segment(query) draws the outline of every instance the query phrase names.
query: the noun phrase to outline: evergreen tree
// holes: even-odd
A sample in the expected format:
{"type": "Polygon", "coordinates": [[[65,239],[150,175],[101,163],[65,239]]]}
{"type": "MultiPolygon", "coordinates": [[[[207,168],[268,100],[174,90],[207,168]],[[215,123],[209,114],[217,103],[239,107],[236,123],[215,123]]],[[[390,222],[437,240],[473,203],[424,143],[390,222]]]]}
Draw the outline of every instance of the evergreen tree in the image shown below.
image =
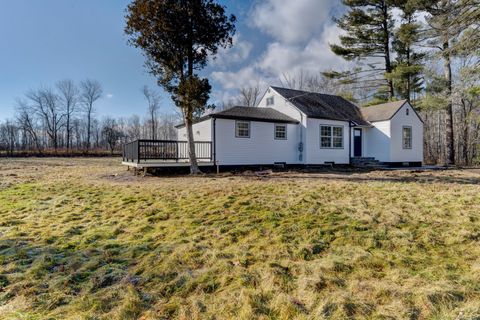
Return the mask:
{"type": "Polygon", "coordinates": [[[411,100],[413,95],[420,93],[423,87],[422,68],[422,64],[425,54],[419,52],[415,52],[413,46],[419,43],[421,26],[415,19],[416,9],[416,0],[397,3],[402,12],[401,21],[400,25],[395,31],[392,46],[396,54],[396,58],[392,74],[387,76],[393,81],[395,89],[399,96],[403,99],[411,100]]]}
{"type": "Polygon", "coordinates": [[[196,157],[192,126],[194,117],[205,110],[211,88],[208,79],[202,79],[195,71],[201,70],[206,66],[209,55],[215,55],[220,47],[229,47],[232,43],[232,37],[235,31],[235,15],[227,16],[224,7],[213,0],[135,0],[128,6],[125,31],[128,36],[130,44],[143,50],[147,60],[146,64],[152,74],[158,78],[158,82],[166,91],[170,93],[175,104],[181,109],[187,131],[187,136],[189,151],[190,168],[192,175],[200,172],[196,157]]]}
{"type": "MultiPolygon", "coordinates": [[[[344,35],[340,36],[341,45],[332,44],[331,48],[334,53],[343,57],[347,60],[364,60],[369,59],[378,60],[380,57],[383,61],[380,68],[378,63],[370,62],[362,71],[361,79],[365,83],[365,74],[368,74],[375,79],[370,79],[370,84],[378,83],[378,75],[382,76],[384,84],[386,80],[386,98],[391,99],[394,97],[394,87],[391,77],[384,77],[393,71],[393,67],[391,59],[391,41],[393,33],[394,23],[392,18],[391,11],[394,5],[394,0],[343,0],[343,4],[349,7],[349,11],[344,15],[336,20],[337,25],[347,33],[344,35]]],[[[341,76],[346,76],[356,79],[356,75],[349,73],[345,73],[341,76]]],[[[332,73],[326,75],[332,76],[332,73]]]]}
{"type": "MultiPolygon", "coordinates": [[[[469,17],[471,16],[471,8],[465,4],[471,1],[449,0],[417,0],[419,8],[429,13],[426,19],[428,26],[423,35],[425,39],[426,45],[436,50],[443,61],[444,85],[445,96],[451,97],[453,84],[452,67],[452,61],[455,55],[455,44],[462,33],[472,21],[469,17]]],[[[447,98],[447,103],[446,107],[447,113],[446,125],[447,148],[447,162],[451,164],[455,163],[454,119],[454,110],[453,103],[450,98],[447,98]]]]}

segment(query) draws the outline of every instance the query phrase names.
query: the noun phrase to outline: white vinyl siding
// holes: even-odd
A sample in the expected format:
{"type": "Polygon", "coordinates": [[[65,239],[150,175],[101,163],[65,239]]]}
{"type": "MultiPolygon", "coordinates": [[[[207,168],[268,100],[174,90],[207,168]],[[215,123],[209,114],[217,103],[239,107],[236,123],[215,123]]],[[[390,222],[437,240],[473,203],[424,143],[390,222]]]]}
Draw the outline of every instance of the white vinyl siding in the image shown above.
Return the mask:
{"type": "Polygon", "coordinates": [[[423,124],[410,104],[406,103],[394,116],[391,120],[380,121],[372,123],[373,127],[365,129],[365,136],[366,156],[373,157],[382,162],[423,162],[423,124]],[[406,110],[409,110],[408,114],[406,110]]]}
{"type": "Polygon", "coordinates": [[[236,121],[235,132],[235,136],[238,138],[250,138],[250,122],[246,121],[236,121]]]}
{"type": "MultiPolygon", "coordinates": [[[[349,123],[345,121],[329,120],[323,119],[307,118],[307,123],[306,142],[305,146],[306,152],[306,163],[312,165],[323,164],[333,162],[337,164],[348,164],[350,161],[350,157],[348,145],[349,131],[349,123]],[[321,147],[321,126],[330,127],[330,129],[324,129],[324,133],[331,132],[329,136],[329,143],[332,147],[321,147]],[[343,147],[333,148],[333,135],[334,133],[332,127],[343,128],[334,130],[337,135],[342,131],[342,137],[339,136],[335,139],[337,147],[342,142],[343,147]]],[[[324,139],[325,146],[327,144],[326,139],[324,139]]]]}
{"type": "Polygon", "coordinates": [[[272,165],[276,162],[283,162],[289,164],[298,164],[298,140],[294,138],[297,131],[298,124],[286,124],[288,140],[276,140],[273,133],[275,129],[275,124],[268,122],[250,121],[250,139],[235,138],[235,120],[227,119],[216,119],[216,158],[220,165],[272,165]]]}
{"type": "MultiPolygon", "coordinates": [[[[390,148],[391,134],[391,124],[388,120],[386,121],[372,122],[373,127],[364,129],[364,133],[363,137],[365,149],[364,154],[367,157],[373,157],[378,160],[382,162],[390,162],[391,156],[390,148]]],[[[353,155],[353,148],[352,153],[353,155]]]]}
{"type": "MultiPolygon", "coordinates": [[[[204,119],[206,120],[193,124],[193,126],[192,127],[195,141],[212,141],[212,119],[204,119]]],[[[186,128],[187,127],[183,126],[177,129],[177,140],[182,141],[187,141],[187,135],[186,128]]]]}
{"type": "Polygon", "coordinates": [[[423,162],[423,124],[409,103],[405,103],[401,110],[399,110],[391,120],[391,146],[390,150],[391,154],[390,159],[391,162],[423,162]],[[410,148],[404,149],[404,141],[403,136],[405,127],[410,127],[410,148]],[[407,116],[406,111],[407,107],[409,109],[409,113],[407,116]]]}

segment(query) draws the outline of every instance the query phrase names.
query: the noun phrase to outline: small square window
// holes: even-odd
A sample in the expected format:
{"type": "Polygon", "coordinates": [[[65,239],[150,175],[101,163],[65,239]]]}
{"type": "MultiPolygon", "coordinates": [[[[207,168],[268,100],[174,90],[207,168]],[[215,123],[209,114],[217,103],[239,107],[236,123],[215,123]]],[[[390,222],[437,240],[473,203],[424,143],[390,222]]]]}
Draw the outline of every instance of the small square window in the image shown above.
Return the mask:
{"type": "Polygon", "coordinates": [[[249,138],[250,136],[250,122],[246,121],[237,121],[236,124],[236,137],[239,138],[249,138]]]}
{"type": "Polygon", "coordinates": [[[274,97],[272,96],[273,97],[268,97],[266,100],[266,102],[267,106],[274,105],[274,97]]]}
{"type": "Polygon", "coordinates": [[[287,126],[282,124],[276,124],[275,127],[275,139],[278,140],[286,140],[287,138],[287,126]]]}
{"type": "Polygon", "coordinates": [[[407,108],[406,110],[406,114],[408,117],[409,113],[409,108],[407,108]]]}

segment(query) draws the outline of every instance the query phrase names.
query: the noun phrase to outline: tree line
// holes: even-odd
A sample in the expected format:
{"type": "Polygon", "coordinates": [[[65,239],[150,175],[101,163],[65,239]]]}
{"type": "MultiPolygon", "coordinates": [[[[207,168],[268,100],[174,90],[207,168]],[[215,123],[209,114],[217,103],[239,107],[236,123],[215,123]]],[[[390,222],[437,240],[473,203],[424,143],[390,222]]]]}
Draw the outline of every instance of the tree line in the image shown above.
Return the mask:
{"type": "Polygon", "coordinates": [[[163,115],[159,113],[161,100],[158,92],[145,86],[141,91],[145,99],[147,114],[143,119],[138,115],[116,118],[109,116],[98,118],[96,114],[97,103],[103,96],[102,85],[97,81],[88,79],[76,85],[73,80],[62,80],[56,83],[54,87],[46,87],[30,90],[24,96],[16,100],[15,115],[14,119],[8,119],[0,123],[0,154],[9,155],[51,155],[57,154],[62,155],[113,154],[120,153],[122,143],[137,139],[176,139],[176,134],[174,126],[178,121],[177,115],[163,115]]]}
{"type": "MultiPolygon", "coordinates": [[[[430,163],[471,164],[478,160],[480,99],[480,0],[342,0],[347,12],[334,20],[342,31],[339,44],[331,44],[331,51],[355,65],[347,70],[323,70],[319,73],[306,72],[299,75],[285,74],[280,82],[288,87],[341,95],[364,106],[406,98],[420,110],[425,124],[425,160],[430,163]]],[[[191,173],[199,173],[194,147],[192,125],[195,119],[213,106],[208,103],[211,91],[209,79],[201,75],[201,71],[220,48],[230,48],[235,30],[236,16],[226,14],[226,7],[213,0],[134,0],[127,6],[125,31],[129,45],[140,49],[146,58],[145,68],[157,79],[157,84],[170,94],[172,101],[179,109],[186,126],[191,173]]],[[[59,100],[65,111],[68,104],[61,89],[58,99],[53,99],[50,90],[42,90],[26,95],[34,112],[23,113],[19,128],[35,147],[40,140],[31,129],[29,116],[36,115],[36,125],[42,125],[43,144],[55,148],[71,139],[58,134],[59,130],[66,133],[68,110],[61,115],[54,111],[59,100]]],[[[87,152],[91,149],[92,128],[95,124],[90,117],[97,95],[88,95],[82,82],[80,93],[84,114],[83,136],[75,142],[87,152]]],[[[241,89],[241,95],[248,106],[256,105],[259,93],[258,87],[241,89]]],[[[149,119],[155,117],[158,96],[146,89],[149,119]]],[[[11,141],[16,127],[9,122],[2,126],[3,141],[11,141]]],[[[151,137],[157,138],[157,123],[150,120],[151,137]]],[[[116,133],[108,128],[105,132],[116,133]]]]}
{"type": "MultiPolygon", "coordinates": [[[[284,87],[321,93],[340,95],[364,107],[389,101],[403,99],[410,101],[419,111],[424,123],[424,154],[426,163],[470,165],[480,163],[480,0],[342,0],[348,11],[334,20],[344,32],[340,37],[340,44],[331,44],[331,51],[354,64],[354,68],[347,70],[326,70],[319,72],[303,71],[293,74],[287,72],[278,80],[284,87]]],[[[258,86],[241,89],[240,99],[247,96],[246,101],[257,101],[259,93],[258,86]]],[[[225,104],[230,106],[237,101],[230,101],[225,104]]]]}
{"type": "Polygon", "coordinates": [[[337,55],[354,62],[356,66],[353,70],[343,71],[336,70],[323,72],[324,76],[349,85],[349,96],[355,95],[363,105],[375,104],[391,100],[404,99],[411,101],[421,111],[425,125],[425,158],[430,163],[471,164],[478,160],[480,97],[480,0],[342,0],[348,12],[334,20],[344,32],[340,37],[340,44],[331,44],[331,50],[337,55]]]}

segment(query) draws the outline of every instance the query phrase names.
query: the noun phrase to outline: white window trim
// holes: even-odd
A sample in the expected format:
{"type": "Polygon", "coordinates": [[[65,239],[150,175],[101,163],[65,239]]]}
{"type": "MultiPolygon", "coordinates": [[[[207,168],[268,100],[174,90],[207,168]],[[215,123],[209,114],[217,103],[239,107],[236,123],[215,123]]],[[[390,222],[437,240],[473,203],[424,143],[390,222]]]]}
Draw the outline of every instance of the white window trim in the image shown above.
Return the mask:
{"type": "Polygon", "coordinates": [[[331,149],[340,150],[345,148],[344,137],[345,130],[343,125],[338,125],[320,124],[319,127],[319,138],[320,149],[331,149]],[[322,144],[322,138],[329,137],[327,136],[322,136],[322,127],[330,127],[331,129],[330,142],[330,147],[323,147],[322,144]],[[335,128],[341,128],[342,130],[342,134],[341,138],[342,146],[340,147],[334,147],[333,140],[334,139],[333,130],[335,128]]]}
{"type": "Polygon", "coordinates": [[[274,127],[274,139],[277,140],[287,140],[287,130],[288,132],[287,127],[288,129],[287,124],[275,124],[274,127]],[[277,138],[277,127],[279,127],[280,126],[285,128],[285,137],[283,138],[277,138]]]}
{"type": "Polygon", "coordinates": [[[250,138],[251,134],[251,125],[250,121],[236,120],[235,123],[235,137],[238,138],[246,138],[246,139],[250,138]],[[241,123],[247,123],[248,125],[248,136],[239,136],[238,133],[238,124],[241,123]]]}
{"type": "Polygon", "coordinates": [[[402,126],[402,131],[401,135],[402,139],[402,148],[406,150],[410,150],[413,149],[413,130],[412,126],[402,126]],[[405,143],[404,132],[404,130],[407,128],[411,129],[410,130],[410,137],[409,141],[410,143],[409,147],[406,147],[405,143]]]}

